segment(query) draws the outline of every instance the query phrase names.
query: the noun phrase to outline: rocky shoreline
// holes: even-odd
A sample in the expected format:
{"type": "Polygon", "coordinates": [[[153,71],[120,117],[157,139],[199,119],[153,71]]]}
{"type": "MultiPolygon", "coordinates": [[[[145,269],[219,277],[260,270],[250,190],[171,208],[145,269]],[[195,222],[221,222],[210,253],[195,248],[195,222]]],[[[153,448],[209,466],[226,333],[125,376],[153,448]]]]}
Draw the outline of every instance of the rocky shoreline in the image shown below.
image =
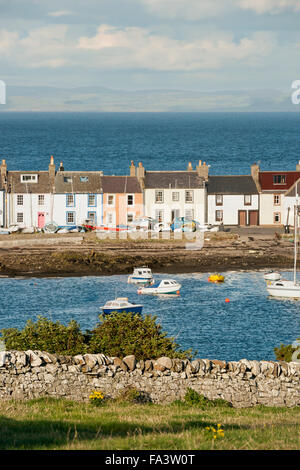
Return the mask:
{"type": "Polygon", "coordinates": [[[27,245],[14,245],[10,247],[0,248],[0,276],[30,276],[28,277],[107,275],[120,274],[129,274],[135,266],[148,265],[154,272],[161,273],[221,272],[232,270],[293,269],[293,243],[289,240],[283,240],[271,238],[247,237],[246,241],[235,237],[216,237],[206,241],[202,249],[186,249],[184,242],[161,240],[154,242],[147,241],[115,240],[98,241],[91,238],[73,242],[57,244],[43,244],[43,240],[38,244],[30,244],[30,238],[27,245]]]}

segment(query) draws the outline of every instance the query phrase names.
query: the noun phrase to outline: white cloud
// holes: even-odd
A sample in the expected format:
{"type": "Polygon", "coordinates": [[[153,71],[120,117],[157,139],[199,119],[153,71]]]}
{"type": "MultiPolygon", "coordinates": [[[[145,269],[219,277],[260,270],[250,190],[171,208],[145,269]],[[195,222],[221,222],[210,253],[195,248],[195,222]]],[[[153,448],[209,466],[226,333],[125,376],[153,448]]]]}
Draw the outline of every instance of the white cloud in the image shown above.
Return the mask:
{"type": "Polygon", "coordinates": [[[206,18],[219,16],[230,10],[240,9],[253,11],[258,14],[277,14],[286,10],[296,11],[300,11],[300,0],[140,0],[147,8],[150,12],[164,18],[182,18],[191,21],[195,21],[206,18]]]}
{"type": "Polygon", "coordinates": [[[260,14],[268,13],[273,14],[277,14],[282,12],[286,10],[300,11],[300,0],[238,0],[238,6],[243,9],[248,10],[253,10],[255,13],[260,14]]]}
{"type": "Polygon", "coordinates": [[[49,12],[48,15],[49,16],[56,18],[62,17],[64,16],[68,16],[74,14],[71,11],[67,10],[59,10],[57,11],[49,12]]]}
{"type": "Polygon", "coordinates": [[[18,40],[19,36],[17,32],[15,32],[4,30],[0,30],[0,53],[5,56],[9,56],[11,52],[18,40]]]}
{"type": "Polygon", "coordinates": [[[208,69],[215,69],[232,64],[232,62],[244,62],[248,64],[258,64],[261,57],[268,55],[274,46],[274,39],[272,33],[258,32],[249,37],[242,38],[239,42],[235,42],[232,35],[218,33],[210,38],[203,38],[192,41],[179,40],[164,36],[156,35],[143,28],[129,27],[121,29],[108,25],[102,25],[98,28],[96,36],[90,37],[80,37],[78,44],[78,49],[98,52],[95,56],[104,67],[130,68],[141,68],[159,71],[192,71],[208,69]]]}

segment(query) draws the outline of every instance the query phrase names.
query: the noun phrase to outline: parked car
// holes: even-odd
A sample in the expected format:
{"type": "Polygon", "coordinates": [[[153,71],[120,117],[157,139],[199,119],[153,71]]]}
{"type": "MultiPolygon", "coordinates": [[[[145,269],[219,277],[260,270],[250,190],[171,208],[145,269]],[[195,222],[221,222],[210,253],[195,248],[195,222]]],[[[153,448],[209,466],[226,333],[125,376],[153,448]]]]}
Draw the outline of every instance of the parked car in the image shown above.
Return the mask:
{"type": "Polygon", "coordinates": [[[158,221],[150,217],[144,216],[143,216],[136,219],[131,223],[129,228],[134,231],[140,231],[140,230],[144,231],[149,230],[153,230],[155,225],[157,222],[158,221]]]}
{"type": "Polygon", "coordinates": [[[166,223],[162,222],[156,222],[158,223],[154,224],[153,230],[156,232],[170,232],[171,230],[170,225],[166,223]]]}
{"type": "Polygon", "coordinates": [[[202,224],[202,225],[198,222],[194,220],[190,220],[183,217],[179,217],[175,219],[175,220],[170,226],[171,230],[174,231],[181,231],[192,232],[199,231],[203,232],[210,231],[216,232],[214,231],[219,231],[219,226],[214,226],[210,224],[202,224]]]}

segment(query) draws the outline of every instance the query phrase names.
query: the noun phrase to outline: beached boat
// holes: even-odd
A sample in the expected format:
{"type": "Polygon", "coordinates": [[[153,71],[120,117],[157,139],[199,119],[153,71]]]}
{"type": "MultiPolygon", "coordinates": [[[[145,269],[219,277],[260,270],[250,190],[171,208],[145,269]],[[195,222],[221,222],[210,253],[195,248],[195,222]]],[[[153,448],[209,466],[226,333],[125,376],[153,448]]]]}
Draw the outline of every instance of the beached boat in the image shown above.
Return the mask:
{"type": "Polygon", "coordinates": [[[131,274],[128,278],[128,283],[135,284],[149,284],[153,282],[153,276],[150,268],[146,267],[147,266],[143,266],[139,268],[134,268],[133,274],[131,274]]]}
{"type": "Polygon", "coordinates": [[[160,294],[164,295],[164,294],[168,295],[172,294],[175,295],[179,295],[181,287],[181,283],[180,285],[176,280],[172,280],[166,279],[155,284],[148,286],[144,286],[139,288],[138,291],[139,294],[151,294],[155,295],[160,294]]]}
{"type": "Polygon", "coordinates": [[[138,304],[130,303],[126,297],[119,297],[121,298],[117,298],[114,300],[109,301],[102,307],[100,307],[102,310],[104,314],[109,314],[115,312],[129,312],[141,314],[143,307],[142,305],[138,304]]]}

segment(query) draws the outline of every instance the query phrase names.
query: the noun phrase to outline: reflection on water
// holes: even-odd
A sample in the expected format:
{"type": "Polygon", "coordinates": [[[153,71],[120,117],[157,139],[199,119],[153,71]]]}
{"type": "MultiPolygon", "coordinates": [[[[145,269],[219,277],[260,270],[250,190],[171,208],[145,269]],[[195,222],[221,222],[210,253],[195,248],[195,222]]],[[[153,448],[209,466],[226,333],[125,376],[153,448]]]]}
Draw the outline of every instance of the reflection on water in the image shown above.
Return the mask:
{"type": "MultiPolygon", "coordinates": [[[[208,282],[209,273],[202,273],[173,275],[155,274],[155,279],[171,278],[179,281],[182,285],[181,295],[177,297],[162,297],[138,295],[136,287],[127,283],[127,276],[50,278],[14,279],[0,278],[0,329],[12,327],[23,328],[29,318],[36,320],[38,315],[46,316],[54,321],[59,321],[66,324],[72,319],[76,320],[84,330],[93,328],[98,321],[98,317],[101,312],[100,307],[116,296],[128,297],[131,302],[144,304],[143,314],[150,313],[155,315],[168,335],[175,337],[178,344],[184,349],[193,348],[198,357],[214,359],[237,360],[244,358],[260,360],[275,360],[273,348],[283,343],[292,343],[300,334],[300,301],[273,299],[268,296],[262,272],[226,272],[224,284],[213,284],[208,282]]],[[[285,271],[285,277],[292,280],[292,272],[285,271]]]]}

